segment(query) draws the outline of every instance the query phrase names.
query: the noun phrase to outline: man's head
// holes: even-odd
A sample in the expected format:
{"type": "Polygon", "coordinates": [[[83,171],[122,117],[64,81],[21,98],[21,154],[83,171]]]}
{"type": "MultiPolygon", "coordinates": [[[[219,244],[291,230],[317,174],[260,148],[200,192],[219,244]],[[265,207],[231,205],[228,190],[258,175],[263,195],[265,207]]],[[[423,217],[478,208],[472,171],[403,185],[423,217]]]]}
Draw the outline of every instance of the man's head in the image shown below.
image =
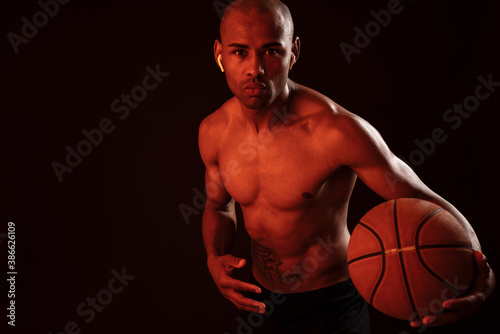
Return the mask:
{"type": "Polygon", "coordinates": [[[288,7],[278,0],[235,0],[225,9],[220,28],[220,41],[216,40],[214,47],[214,53],[216,60],[221,56],[221,62],[224,69],[229,87],[233,93],[247,108],[255,110],[267,108],[281,94],[287,83],[289,71],[298,58],[300,49],[300,40],[294,36],[294,27],[292,18],[288,7]]]}

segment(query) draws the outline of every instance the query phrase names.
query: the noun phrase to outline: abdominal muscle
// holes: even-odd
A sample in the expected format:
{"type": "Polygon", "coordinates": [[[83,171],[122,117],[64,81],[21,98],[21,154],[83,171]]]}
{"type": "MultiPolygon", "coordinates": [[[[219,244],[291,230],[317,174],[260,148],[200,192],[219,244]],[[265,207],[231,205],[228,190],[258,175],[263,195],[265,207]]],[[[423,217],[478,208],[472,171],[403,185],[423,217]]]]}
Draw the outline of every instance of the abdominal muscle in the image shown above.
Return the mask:
{"type": "MultiPolygon", "coordinates": [[[[347,246],[350,237],[343,214],[327,217],[304,217],[303,213],[294,218],[297,214],[289,212],[278,216],[269,212],[267,221],[249,219],[245,219],[246,228],[251,239],[252,265],[252,272],[256,280],[266,289],[283,293],[294,293],[314,290],[330,286],[343,281],[349,278],[346,261],[347,246]],[[273,217],[273,221],[268,221],[269,217],[273,217]]],[[[246,210],[242,207],[244,216],[246,210]]]]}

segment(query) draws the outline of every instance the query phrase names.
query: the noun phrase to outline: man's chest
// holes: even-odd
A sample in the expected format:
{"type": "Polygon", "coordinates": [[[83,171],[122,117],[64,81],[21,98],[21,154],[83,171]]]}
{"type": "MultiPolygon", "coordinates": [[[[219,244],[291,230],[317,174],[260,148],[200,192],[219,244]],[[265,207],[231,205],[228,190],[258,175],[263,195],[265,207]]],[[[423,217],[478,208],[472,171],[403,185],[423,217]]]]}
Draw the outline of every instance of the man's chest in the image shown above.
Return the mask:
{"type": "Polygon", "coordinates": [[[225,144],[219,153],[218,160],[222,180],[227,191],[236,201],[243,205],[250,205],[256,201],[262,201],[278,208],[291,208],[299,205],[319,192],[334,168],[328,162],[326,154],[320,145],[311,136],[303,135],[287,135],[269,133],[258,136],[238,135],[226,140],[225,144]]]}

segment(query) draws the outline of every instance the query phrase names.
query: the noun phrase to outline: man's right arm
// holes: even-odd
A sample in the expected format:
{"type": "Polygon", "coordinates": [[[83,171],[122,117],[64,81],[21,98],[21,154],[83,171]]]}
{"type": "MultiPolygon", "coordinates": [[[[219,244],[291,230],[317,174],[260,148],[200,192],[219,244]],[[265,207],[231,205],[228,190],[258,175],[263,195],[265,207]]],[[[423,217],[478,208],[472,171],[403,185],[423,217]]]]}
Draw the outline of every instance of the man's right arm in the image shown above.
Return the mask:
{"type": "Polygon", "coordinates": [[[236,227],[236,217],[234,207],[234,202],[226,190],[221,179],[217,159],[217,153],[218,147],[215,136],[211,134],[217,131],[217,124],[212,120],[214,116],[209,116],[201,123],[199,131],[199,148],[201,156],[206,168],[205,177],[205,184],[207,192],[207,200],[203,214],[202,227],[203,238],[207,254],[207,260],[224,255],[229,254],[233,246],[236,227]]]}
{"type": "Polygon", "coordinates": [[[207,200],[202,221],[202,233],[207,255],[207,264],[213,279],[223,296],[232,302],[238,309],[263,313],[265,308],[265,304],[244,297],[239,291],[248,291],[260,293],[260,289],[254,285],[231,278],[232,270],[242,268],[246,263],[245,259],[237,258],[230,254],[234,243],[236,226],[235,203],[225,188],[221,178],[217,158],[217,147],[216,136],[210,134],[218,130],[210,116],[201,123],[199,134],[199,149],[206,168],[205,181],[207,192],[207,200]]]}
{"type": "Polygon", "coordinates": [[[234,202],[220,182],[219,171],[218,166],[206,161],[205,183],[207,191],[207,200],[203,214],[202,227],[203,238],[207,254],[208,261],[216,257],[228,254],[231,252],[234,242],[236,227],[236,219],[234,202]]]}

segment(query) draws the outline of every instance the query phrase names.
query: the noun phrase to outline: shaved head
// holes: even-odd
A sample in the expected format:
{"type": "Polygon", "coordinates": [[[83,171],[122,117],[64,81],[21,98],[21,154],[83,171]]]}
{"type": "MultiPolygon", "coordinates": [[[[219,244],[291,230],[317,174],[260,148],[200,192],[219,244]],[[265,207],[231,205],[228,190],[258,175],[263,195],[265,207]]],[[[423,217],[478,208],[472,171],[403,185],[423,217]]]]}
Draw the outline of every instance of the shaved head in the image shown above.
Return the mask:
{"type": "Polygon", "coordinates": [[[263,14],[263,13],[276,15],[279,23],[291,40],[293,40],[294,34],[294,25],[291,13],[289,9],[285,4],[278,0],[235,0],[228,5],[225,10],[222,19],[220,27],[220,37],[223,38],[224,31],[231,28],[228,24],[228,18],[235,12],[250,16],[253,14],[258,13],[263,14]]]}

